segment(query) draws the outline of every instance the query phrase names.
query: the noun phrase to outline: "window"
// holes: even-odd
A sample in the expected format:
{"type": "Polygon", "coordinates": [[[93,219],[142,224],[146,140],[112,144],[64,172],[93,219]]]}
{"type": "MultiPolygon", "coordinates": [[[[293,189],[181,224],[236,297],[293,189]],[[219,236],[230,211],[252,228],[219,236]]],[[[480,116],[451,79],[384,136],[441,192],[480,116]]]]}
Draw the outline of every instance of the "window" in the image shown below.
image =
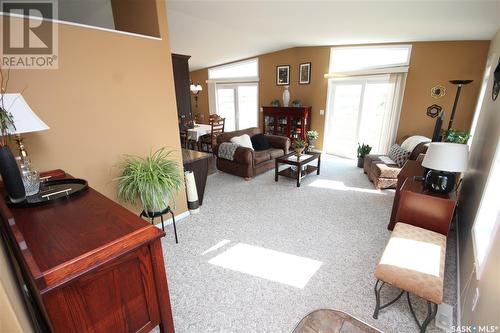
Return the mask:
{"type": "Polygon", "coordinates": [[[247,60],[211,68],[208,71],[208,76],[209,80],[239,78],[258,78],[258,60],[256,57],[255,59],[247,60]]]}
{"type": "Polygon", "coordinates": [[[208,71],[208,77],[209,113],[212,114],[216,113],[225,119],[225,131],[231,131],[258,126],[258,58],[238,62],[211,68],[208,71]]]}
{"type": "Polygon", "coordinates": [[[217,84],[217,114],[225,119],[225,131],[231,131],[258,126],[258,115],[257,111],[258,105],[258,85],[255,83],[243,83],[239,84],[217,84]]]}
{"type": "Polygon", "coordinates": [[[348,47],[335,47],[331,48],[330,65],[330,73],[384,68],[395,67],[408,66],[411,52],[411,45],[388,45],[384,46],[370,46],[348,47]]]}
{"type": "Polygon", "coordinates": [[[489,253],[497,231],[500,225],[500,220],[498,200],[498,184],[500,184],[500,142],[497,142],[497,146],[496,151],[482,197],[472,230],[473,238],[474,251],[476,259],[476,274],[478,279],[480,278],[484,265],[485,260],[489,253]]]}
{"type": "Polygon", "coordinates": [[[355,158],[358,143],[365,143],[373,147],[372,154],[385,154],[395,141],[400,115],[406,77],[411,51],[411,45],[390,45],[384,46],[331,47],[329,74],[324,77],[329,78],[325,130],[324,148],[327,153],[350,158],[355,158]]]}

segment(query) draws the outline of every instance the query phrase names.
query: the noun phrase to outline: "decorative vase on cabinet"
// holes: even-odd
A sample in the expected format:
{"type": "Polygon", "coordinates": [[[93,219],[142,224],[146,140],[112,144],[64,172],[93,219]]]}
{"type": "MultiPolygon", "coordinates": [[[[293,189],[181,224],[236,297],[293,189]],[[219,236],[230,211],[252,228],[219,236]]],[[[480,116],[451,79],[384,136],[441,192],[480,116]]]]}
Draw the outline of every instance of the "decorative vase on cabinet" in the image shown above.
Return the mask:
{"type": "Polygon", "coordinates": [[[290,99],[290,94],[289,89],[288,91],[289,86],[284,86],[284,91],[282,96],[283,100],[283,106],[288,108],[290,99]]]}

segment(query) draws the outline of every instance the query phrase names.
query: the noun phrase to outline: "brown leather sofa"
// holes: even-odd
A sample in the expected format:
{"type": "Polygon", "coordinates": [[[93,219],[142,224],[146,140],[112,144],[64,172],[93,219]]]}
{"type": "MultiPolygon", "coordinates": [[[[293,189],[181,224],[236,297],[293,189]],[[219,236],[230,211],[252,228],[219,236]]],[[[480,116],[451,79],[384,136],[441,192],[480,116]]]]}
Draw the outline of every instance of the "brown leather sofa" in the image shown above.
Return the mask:
{"type": "Polygon", "coordinates": [[[218,157],[218,151],[219,145],[223,142],[229,142],[232,137],[247,134],[251,137],[262,132],[259,128],[255,127],[231,132],[221,133],[217,138],[217,144],[214,148],[214,153],[217,157],[216,165],[218,170],[243,177],[248,180],[256,175],[275,167],[275,159],[288,153],[291,143],[289,138],[282,136],[270,135],[266,135],[270,146],[268,150],[256,151],[249,148],[238,147],[234,154],[233,161],[218,157]]]}

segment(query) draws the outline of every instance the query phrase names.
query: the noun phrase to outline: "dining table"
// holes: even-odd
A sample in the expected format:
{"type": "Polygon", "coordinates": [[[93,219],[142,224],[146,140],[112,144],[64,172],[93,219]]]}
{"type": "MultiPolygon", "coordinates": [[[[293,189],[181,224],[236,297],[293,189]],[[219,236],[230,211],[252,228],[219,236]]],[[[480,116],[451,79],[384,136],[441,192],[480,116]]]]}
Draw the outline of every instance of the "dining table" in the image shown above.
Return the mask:
{"type": "Polygon", "coordinates": [[[200,137],[204,135],[212,133],[211,132],[211,125],[207,124],[200,124],[202,123],[197,124],[195,123],[193,128],[191,128],[187,129],[187,138],[188,140],[198,142],[200,137]]]}
{"type": "Polygon", "coordinates": [[[193,128],[188,128],[187,130],[186,141],[186,148],[188,148],[192,142],[196,143],[196,147],[197,146],[199,150],[201,147],[200,142],[200,138],[205,135],[212,133],[212,125],[204,124],[199,124],[195,123],[193,128]]]}

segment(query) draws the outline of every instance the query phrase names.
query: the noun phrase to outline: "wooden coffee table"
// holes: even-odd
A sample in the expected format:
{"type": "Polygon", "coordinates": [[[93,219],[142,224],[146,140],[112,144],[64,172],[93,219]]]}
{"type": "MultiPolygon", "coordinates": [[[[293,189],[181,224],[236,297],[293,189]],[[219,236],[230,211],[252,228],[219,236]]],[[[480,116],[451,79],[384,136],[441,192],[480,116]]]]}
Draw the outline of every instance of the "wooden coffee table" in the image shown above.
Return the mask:
{"type": "Polygon", "coordinates": [[[309,174],[315,172],[318,176],[320,173],[321,153],[312,152],[310,153],[306,153],[299,157],[294,153],[290,153],[281,157],[275,159],[275,181],[278,182],[278,176],[282,176],[294,179],[296,179],[297,187],[301,187],[300,186],[301,179],[309,174]],[[290,165],[290,167],[280,171],[279,168],[280,164],[290,165]],[[317,166],[307,164],[317,159],[317,166]],[[297,171],[293,170],[291,166],[295,166],[297,169],[297,171]]]}

